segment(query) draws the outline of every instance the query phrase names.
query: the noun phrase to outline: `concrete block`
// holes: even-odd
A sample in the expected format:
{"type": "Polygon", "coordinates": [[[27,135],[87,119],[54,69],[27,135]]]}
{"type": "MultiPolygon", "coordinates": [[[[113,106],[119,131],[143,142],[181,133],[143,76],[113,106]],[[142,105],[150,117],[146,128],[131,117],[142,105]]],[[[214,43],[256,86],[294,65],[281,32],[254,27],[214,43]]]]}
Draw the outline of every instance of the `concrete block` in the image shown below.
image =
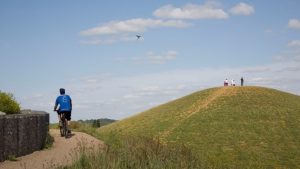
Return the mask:
{"type": "Polygon", "coordinates": [[[8,158],[9,155],[13,155],[17,157],[29,154],[42,148],[48,131],[49,119],[49,114],[45,112],[33,111],[33,113],[22,114],[8,115],[4,115],[0,116],[0,161],[3,161],[8,158]]]}
{"type": "Polygon", "coordinates": [[[31,146],[30,143],[29,137],[29,133],[33,131],[35,129],[30,130],[29,126],[30,126],[29,116],[20,115],[18,118],[18,148],[18,156],[26,155],[26,154],[30,153],[31,146]]]}
{"type": "Polygon", "coordinates": [[[5,116],[0,116],[0,162],[5,160],[4,153],[5,149],[4,140],[4,132],[5,120],[5,116]]]}
{"type": "Polygon", "coordinates": [[[4,153],[3,153],[5,158],[6,158],[10,155],[18,156],[18,120],[19,120],[17,115],[6,115],[4,130],[4,142],[5,148],[4,153]]]}

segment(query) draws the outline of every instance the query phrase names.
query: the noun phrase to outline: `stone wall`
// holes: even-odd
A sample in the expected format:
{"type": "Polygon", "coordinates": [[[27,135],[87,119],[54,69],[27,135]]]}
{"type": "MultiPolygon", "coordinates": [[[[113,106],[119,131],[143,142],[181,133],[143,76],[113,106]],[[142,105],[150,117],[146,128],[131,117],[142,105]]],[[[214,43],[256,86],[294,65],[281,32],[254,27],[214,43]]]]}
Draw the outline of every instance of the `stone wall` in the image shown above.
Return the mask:
{"type": "Polygon", "coordinates": [[[26,114],[2,115],[0,115],[0,161],[4,161],[11,155],[16,157],[26,155],[43,148],[46,137],[48,132],[49,120],[49,114],[45,112],[34,111],[34,112],[26,114]]]}

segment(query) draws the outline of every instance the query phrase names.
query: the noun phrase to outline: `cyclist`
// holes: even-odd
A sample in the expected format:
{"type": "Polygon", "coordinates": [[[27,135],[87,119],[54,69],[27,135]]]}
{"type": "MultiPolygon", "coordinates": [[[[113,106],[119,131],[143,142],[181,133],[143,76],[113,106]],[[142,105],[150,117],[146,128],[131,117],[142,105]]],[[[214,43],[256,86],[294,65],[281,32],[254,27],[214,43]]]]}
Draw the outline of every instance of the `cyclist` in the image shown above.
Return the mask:
{"type": "Polygon", "coordinates": [[[55,102],[54,111],[57,111],[58,115],[58,118],[61,126],[61,118],[62,114],[65,114],[65,118],[67,121],[67,125],[68,133],[71,133],[71,130],[69,128],[71,117],[72,105],[72,101],[70,96],[65,94],[65,89],[61,88],[60,89],[60,96],[58,96],[55,102]],[[58,104],[59,106],[58,112],[57,110],[58,104]]]}

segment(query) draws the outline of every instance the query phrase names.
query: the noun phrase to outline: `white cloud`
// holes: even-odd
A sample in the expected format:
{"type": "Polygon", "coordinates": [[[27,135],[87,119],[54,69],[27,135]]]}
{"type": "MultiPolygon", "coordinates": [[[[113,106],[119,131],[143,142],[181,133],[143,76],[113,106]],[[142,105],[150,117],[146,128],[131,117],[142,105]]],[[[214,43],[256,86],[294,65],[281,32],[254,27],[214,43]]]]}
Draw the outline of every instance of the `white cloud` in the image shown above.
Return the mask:
{"type": "Polygon", "coordinates": [[[269,67],[262,66],[259,66],[255,67],[246,68],[242,71],[245,73],[260,73],[267,72],[271,70],[269,67]]]}
{"type": "Polygon", "coordinates": [[[188,4],[180,8],[181,7],[175,7],[172,5],[166,5],[154,11],[153,15],[157,17],[163,18],[182,19],[224,19],[228,18],[228,14],[222,9],[218,8],[216,4],[214,3],[205,3],[204,5],[190,4],[188,4]]]}
{"type": "MultiPolygon", "coordinates": [[[[157,9],[153,12],[153,15],[159,18],[153,19],[155,18],[136,18],[125,20],[117,21],[110,21],[94,27],[84,30],[79,33],[82,36],[88,38],[80,41],[83,44],[90,44],[94,45],[101,44],[112,44],[118,42],[125,42],[132,41],[136,40],[136,35],[144,32],[150,29],[165,27],[180,28],[185,28],[190,26],[193,24],[183,21],[186,19],[194,20],[199,19],[227,19],[229,16],[222,8],[220,4],[214,1],[208,1],[203,4],[187,4],[181,7],[176,7],[170,4],[161,7],[157,9]]],[[[253,7],[245,3],[240,3],[231,9],[230,12],[234,14],[243,15],[249,15],[255,12],[253,7]]]]}
{"type": "MultiPolygon", "coordinates": [[[[288,61],[284,62],[264,65],[248,67],[214,68],[206,68],[179,70],[166,71],[151,73],[145,73],[127,76],[119,75],[104,74],[88,76],[73,80],[64,85],[73,100],[74,109],[71,117],[75,120],[108,117],[106,118],[121,119],[130,116],[148,109],[152,107],[181,97],[195,91],[222,85],[225,78],[236,80],[238,85],[241,75],[245,80],[245,85],[272,87],[277,89],[300,94],[300,80],[299,76],[300,72],[300,62],[295,62],[288,61]]],[[[23,108],[28,108],[48,111],[51,115],[51,122],[57,121],[57,116],[52,112],[54,101],[58,93],[57,91],[45,91],[20,100],[23,108]]]]}
{"type": "MultiPolygon", "coordinates": [[[[294,61],[299,62],[300,62],[300,55],[296,55],[298,56],[294,56],[294,61]]],[[[300,65],[299,66],[300,68],[300,65]]]]}
{"type": "Polygon", "coordinates": [[[300,40],[293,40],[289,42],[288,45],[289,47],[300,48],[300,40]]]}
{"type": "Polygon", "coordinates": [[[283,71],[287,71],[292,72],[297,71],[295,72],[300,72],[300,65],[290,65],[292,66],[288,66],[286,67],[281,69],[280,72],[283,71]]]}
{"type": "MultiPolygon", "coordinates": [[[[83,44],[99,45],[112,44],[118,42],[123,42],[136,41],[136,34],[144,32],[151,28],[171,27],[176,28],[183,28],[192,25],[181,20],[171,20],[153,19],[135,18],[137,19],[132,19],[121,21],[112,21],[96,27],[81,31],[80,35],[88,38],[79,42],[83,44]]],[[[142,37],[138,42],[142,41],[143,39],[142,37]]]]}
{"type": "Polygon", "coordinates": [[[288,25],[289,28],[296,29],[300,29],[300,20],[296,19],[290,19],[288,25]]]}
{"type": "Polygon", "coordinates": [[[80,32],[80,35],[85,36],[106,35],[111,35],[131,33],[140,33],[145,31],[150,28],[167,27],[172,27],[181,28],[189,26],[189,24],[180,20],[169,20],[153,19],[135,18],[137,19],[132,19],[121,21],[113,21],[103,24],[103,25],[88,29],[80,32]]]}
{"type": "Polygon", "coordinates": [[[147,53],[147,55],[143,57],[136,57],[132,59],[137,63],[142,63],[159,64],[163,64],[176,59],[178,54],[178,52],[171,50],[169,50],[169,51],[161,53],[162,54],[157,54],[151,51],[147,53]]]}
{"type": "Polygon", "coordinates": [[[124,96],[123,97],[123,98],[128,99],[132,99],[139,98],[139,96],[137,95],[132,94],[128,94],[124,96]]]}
{"type": "Polygon", "coordinates": [[[273,57],[273,60],[276,62],[280,62],[285,61],[289,58],[285,55],[277,55],[273,57]]]}
{"type": "MultiPolygon", "coordinates": [[[[121,35],[114,35],[106,36],[108,35],[99,36],[95,36],[91,38],[85,40],[81,40],[80,43],[84,44],[99,45],[107,45],[112,44],[118,42],[123,42],[136,41],[136,36],[127,34],[123,34],[121,35]]],[[[144,39],[139,40],[140,41],[144,39]]]]}
{"type": "Polygon", "coordinates": [[[277,62],[299,62],[300,60],[300,40],[291,40],[287,45],[288,48],[281,52],[281,54],[275,56],[274,59],[277,62]]]}
{"type": "Polygon", "coordinates": [[[176,51],[168,51],[159,55],[156,54],[152,52],[148,53],[147,59],[151,62],[149,63],[158,64],[162,64],[172,60],[176,59],[176,58],[178,54],[176,51]]]}
{"type": "Polygon", "coordinates": [[[238,4],[230,9],[230,13],[234,14],[235,15],[250,15],[254,13],[255,11],[254,7],[248,4],[244,3],[242,3],[242,2],[238,4]]]}
{"type": "Polygon", "coordinates": [[[93,38],[95,39],[81,40],[80,43],[85,44],[95,45],[100,44],[111,44],[116,42],[116,40],[112,38],[107,39],[93,38]]]}

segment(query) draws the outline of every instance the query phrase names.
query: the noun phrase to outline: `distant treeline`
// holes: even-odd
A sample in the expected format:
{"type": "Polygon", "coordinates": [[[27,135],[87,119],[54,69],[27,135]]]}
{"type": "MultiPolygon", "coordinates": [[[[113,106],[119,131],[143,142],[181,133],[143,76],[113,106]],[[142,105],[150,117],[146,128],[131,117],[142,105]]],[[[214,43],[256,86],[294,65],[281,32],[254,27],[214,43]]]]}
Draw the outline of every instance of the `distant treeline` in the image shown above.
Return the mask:
{"type": "Polygon", "coordinates": [[[78,120],[78,122],[92,125],[94,127],[101,127],[107,125],[116,121],[116,120],[106,118],[102,118],[100,119],[96,119],[82,120],[78,120]]]}

